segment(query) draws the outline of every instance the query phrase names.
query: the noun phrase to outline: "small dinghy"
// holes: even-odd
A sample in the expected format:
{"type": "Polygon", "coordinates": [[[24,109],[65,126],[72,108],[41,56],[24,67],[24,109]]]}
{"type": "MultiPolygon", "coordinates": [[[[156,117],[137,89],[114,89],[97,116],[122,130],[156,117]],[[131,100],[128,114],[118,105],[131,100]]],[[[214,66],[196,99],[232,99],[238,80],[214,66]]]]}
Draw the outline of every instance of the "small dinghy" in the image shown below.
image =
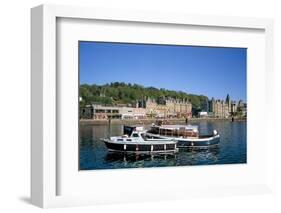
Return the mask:
{"type": "Polygon", "coordinates": [[[127,152],[140,153],[158,153],[177,152],[178,150],[177,145],[177,141],[170,138],[162,138],[155,136],[151,136],[147,135],[147,131],[142,127],[132,126],[134,127],[128,126],[124,126],[124,136],[117,136],[106,138],[101,139],[105,144],[109,151],[127,152]]]}
{"type": "Polygon", "coordinates": [[[218,145],[220,141],[220,136],[216,130],[213,130],[213,134],[207,135],[200,135],[199,133],[198,126],[192,125],[155,125],[153,124],[147,134],[148,135],[152,137],[157,137],[165,139],[172,139],[177,141],[178,143],[178,147],[180,148],[184,147],[205,148],[218,145]]]}

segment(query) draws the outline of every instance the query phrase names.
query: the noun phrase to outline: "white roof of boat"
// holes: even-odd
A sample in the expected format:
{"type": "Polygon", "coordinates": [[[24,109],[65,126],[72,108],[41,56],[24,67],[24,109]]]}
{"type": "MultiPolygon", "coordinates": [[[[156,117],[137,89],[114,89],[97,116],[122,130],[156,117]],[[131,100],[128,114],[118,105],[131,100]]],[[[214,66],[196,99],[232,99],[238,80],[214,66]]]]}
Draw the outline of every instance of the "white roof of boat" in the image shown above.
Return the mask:
{"type": "Polygon", "coordinates": [[[135,131],[144,131],[145,130],[144,126],[135,126],[135,131]]]}
{"type": "Polygon", "coordinates": [[[161,129],[168,129],[173,130],[183,128],[186,130],[198,130],[198,126],[194,125],[162,125],[158,127],[161,129]]]}

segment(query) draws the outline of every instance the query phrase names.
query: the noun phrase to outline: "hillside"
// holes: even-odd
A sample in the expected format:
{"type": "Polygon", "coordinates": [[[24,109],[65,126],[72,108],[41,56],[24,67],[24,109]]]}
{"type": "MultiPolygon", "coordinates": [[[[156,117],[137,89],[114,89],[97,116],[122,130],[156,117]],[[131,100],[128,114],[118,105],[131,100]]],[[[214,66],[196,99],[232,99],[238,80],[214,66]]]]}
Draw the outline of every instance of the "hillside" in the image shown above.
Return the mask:
{"type": "Polygon", "coordinates": [[[152,87],[144,87],[140,85],[120,82],[114,82],[109,84],[101,85],[91,84],[93,85],[84,84],[80,85],[80,97],[82,97],[82,101],[80,103],[81,106],[94,103],[99,103],[107,105],[122,104],[132,104],[139,100],[140,100],[146,97],[152,98],[158,100],[162,98],[167,98],[182,99],[189,100],[192,104],[194,108],[200,108],[205,103],[208,98],[202,95],[188,94],[184,92],[180,91],[167,90],[163,88],[160,89],[152,87]]]}

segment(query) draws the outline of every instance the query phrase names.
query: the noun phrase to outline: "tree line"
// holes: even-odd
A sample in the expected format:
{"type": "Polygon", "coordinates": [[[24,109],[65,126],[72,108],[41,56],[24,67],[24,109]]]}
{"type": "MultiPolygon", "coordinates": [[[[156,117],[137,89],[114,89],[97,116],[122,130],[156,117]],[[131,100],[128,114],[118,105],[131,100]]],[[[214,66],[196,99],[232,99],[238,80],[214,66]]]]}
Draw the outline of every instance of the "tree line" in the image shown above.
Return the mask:
{"type": "Polygon", "coordinates": [[[185,92],[179,91],[169,90],[162,88],[159,89],[154,87],[145,87],[141,85],[121,82],[112,82],[112,83],[101,85],[91,84],[93,85],[85,84],[80,85],[79,93],[82,100],[80,100],[80,106],[84,106],[89,104],[98,103],[105,105],[128,104],[133,104],[141,100],[149,97],[150,98],[157,100],[170,98],[183,100],[188,101],[192,103],[193,108],[201,108],[205,104],[208,99],[208,97],[201,95],[189,94],[185,92]]]}

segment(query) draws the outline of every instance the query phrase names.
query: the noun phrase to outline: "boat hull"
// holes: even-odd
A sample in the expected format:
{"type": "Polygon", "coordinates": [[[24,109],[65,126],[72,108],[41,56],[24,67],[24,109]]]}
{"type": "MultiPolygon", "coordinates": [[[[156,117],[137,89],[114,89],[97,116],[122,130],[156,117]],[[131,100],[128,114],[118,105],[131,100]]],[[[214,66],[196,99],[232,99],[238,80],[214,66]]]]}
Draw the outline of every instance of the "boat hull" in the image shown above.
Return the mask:
{"type": "Polygon", "coordinates": [[[204,148],[208,147],[215,146],[219,145],[220,140],[220,136],[218,135],[214,135],[206,137],[207,136],[205,136],[201,138],[185,138],[179,137],[181,138],[173,137],[164,136],[158,135],[150,134],[148,135],[153,136],[165,139],[172,139],[178,142],[177,143],[178,148],[192,147],[197,148],[204,148]]]}
{"type": "Polygon", "coordinates": [[[203,148],[208,147],[215,146],[219,145],[220,139],[219,135],[218,137],[214,137],[198,140],[190,139],[186,139],[176,138],[175,140],[179,141],[178,142],[178,147],[192,147],[203,148]]]}
{"type": "Polygon", "coordinates": [[[111,151],[125,152],[136,153],[155,153],[164,152],[162,153],[171,152],[177,152],[178,150],[177,145],[176,143],[172,144],[127,144],[117,143],[111,142],[107,140],[103,140],[103,141],[110,152],[111,151]]]}

